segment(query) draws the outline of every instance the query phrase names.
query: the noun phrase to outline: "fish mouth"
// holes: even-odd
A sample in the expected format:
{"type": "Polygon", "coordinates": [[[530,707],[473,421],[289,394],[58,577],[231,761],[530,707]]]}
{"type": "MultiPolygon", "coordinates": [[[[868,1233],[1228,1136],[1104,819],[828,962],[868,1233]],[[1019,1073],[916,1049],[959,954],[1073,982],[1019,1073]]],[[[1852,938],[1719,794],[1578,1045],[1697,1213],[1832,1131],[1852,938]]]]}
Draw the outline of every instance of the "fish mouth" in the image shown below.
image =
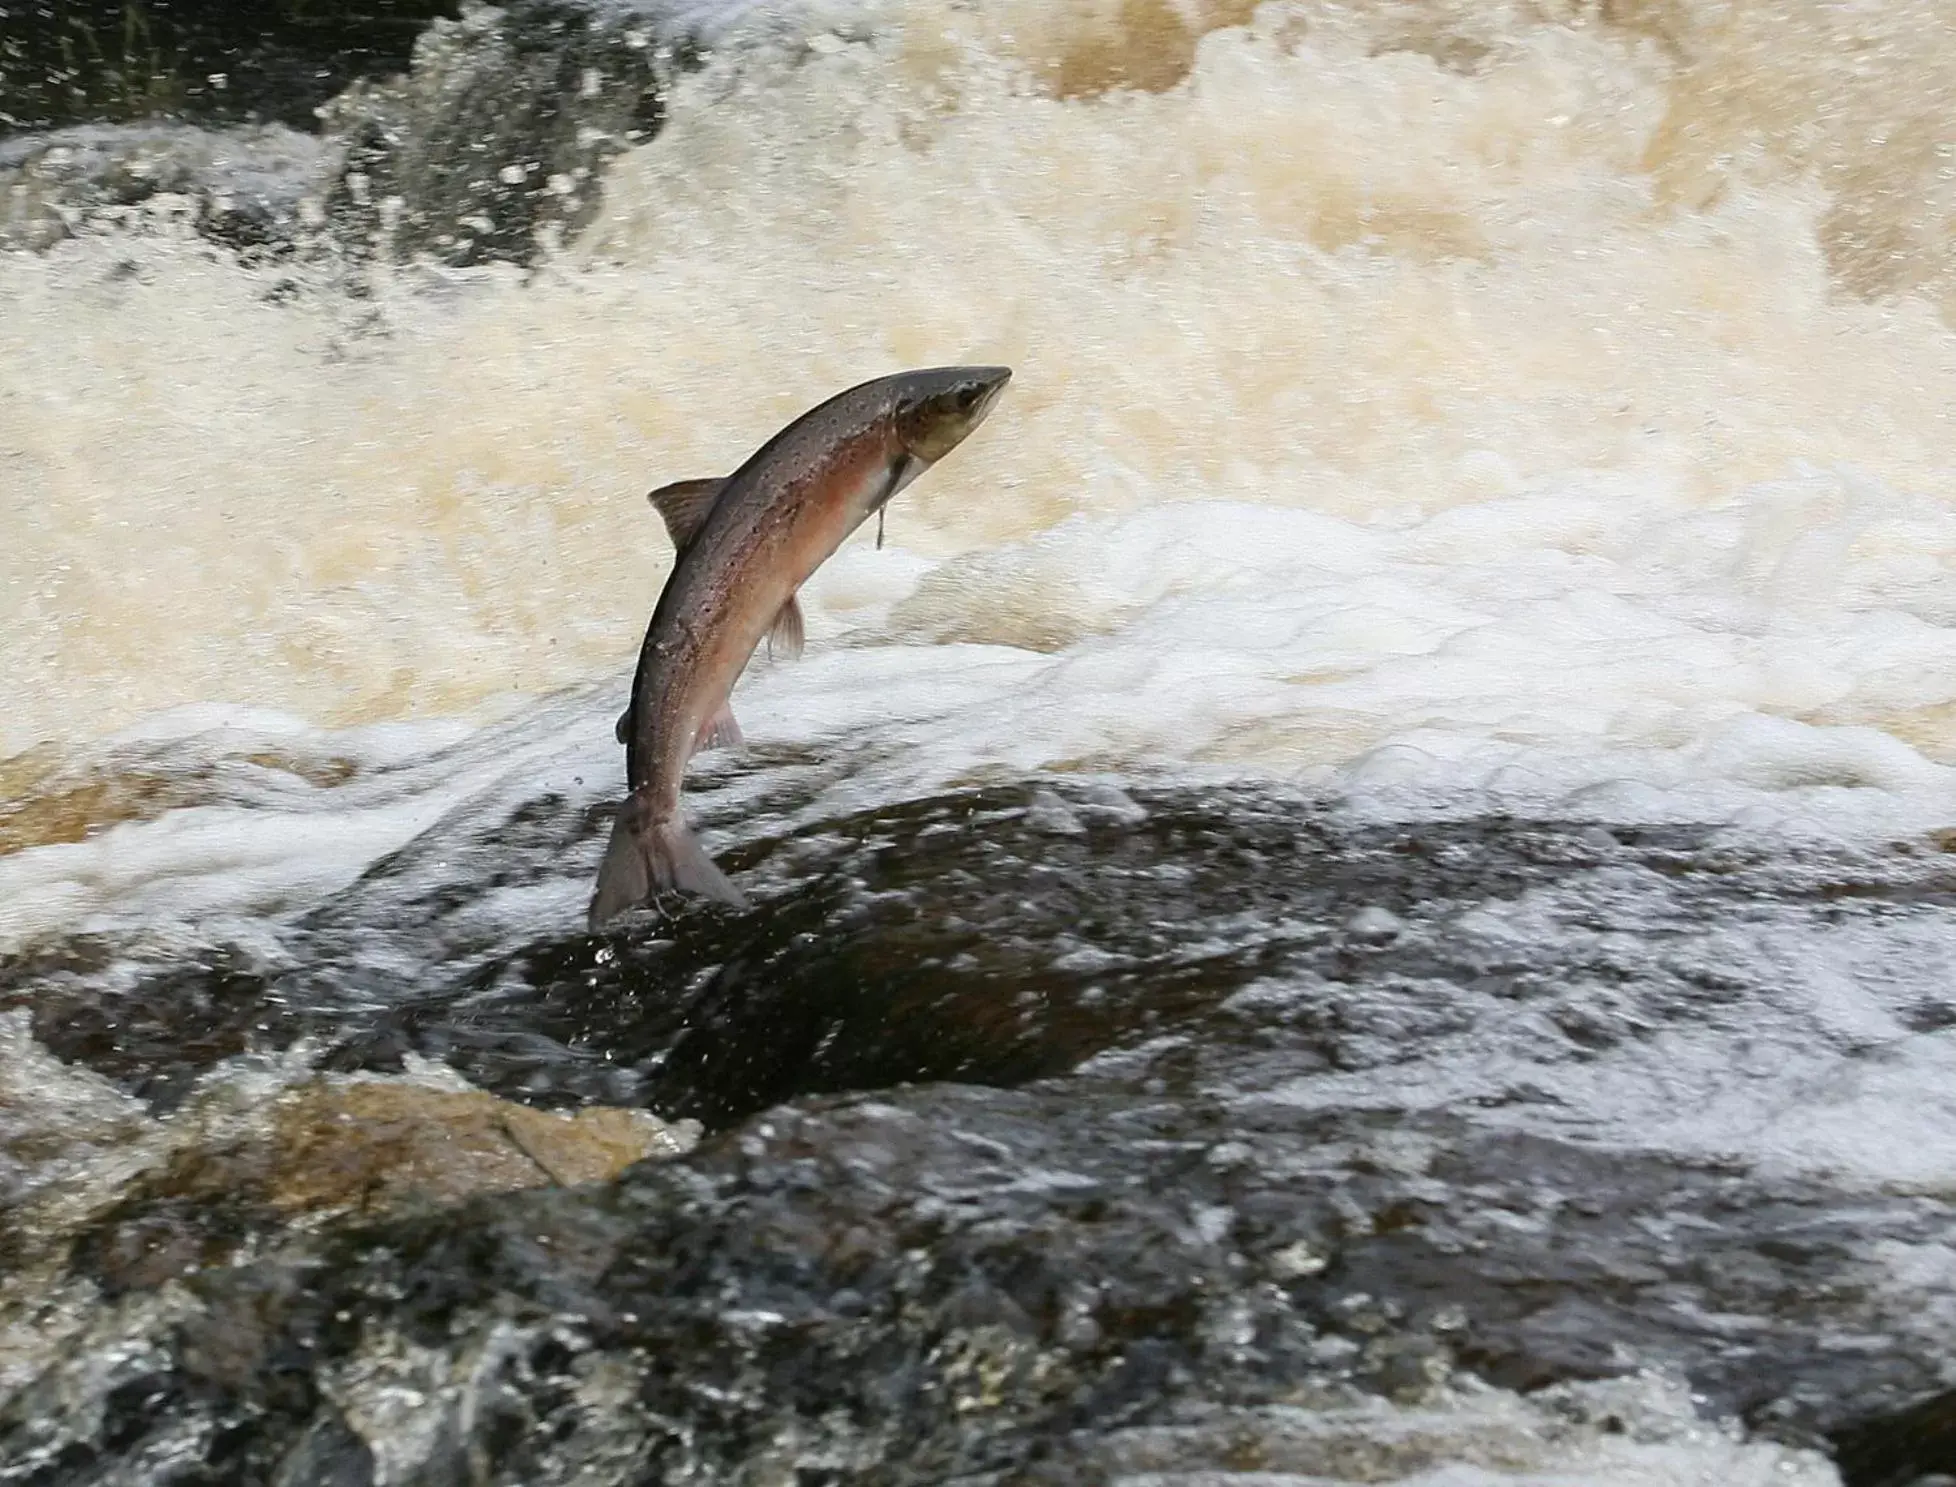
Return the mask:
{"type": "Polygon", "coordinates": [[[967,436],[979,426],[989,414],[1012,377],[1012,371],[1008,366],[974,368],[974,376],[984,389],[980,398],[966,415],[963,435],[967,436]]]}
{"type": "Polygon", "coordinates": [[[1008,367],[979,365],[935,368],[911,374],[898,382],[892,412],[897,437],[906,452],[930,465],[961,444],[983,421],[1012,375],[1008,367]]]}
{"type": "Polygon", "coordinates": [[[1008,367],[979,368],[980,377],[987,382],[985,394],[974,415],[974,423],[986,415],[1012,378],[1012,369],[1008,367]]]}

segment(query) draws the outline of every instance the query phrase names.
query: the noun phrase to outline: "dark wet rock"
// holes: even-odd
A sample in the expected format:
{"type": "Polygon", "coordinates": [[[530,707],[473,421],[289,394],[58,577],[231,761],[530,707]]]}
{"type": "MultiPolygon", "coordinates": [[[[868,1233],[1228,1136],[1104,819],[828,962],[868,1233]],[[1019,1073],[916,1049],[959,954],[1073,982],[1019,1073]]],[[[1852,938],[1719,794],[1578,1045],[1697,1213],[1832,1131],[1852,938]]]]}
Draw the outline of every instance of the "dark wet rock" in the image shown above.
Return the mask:
{"type": "Polygon", "coordinates": [[[144,970],[105,996],[100,978],[116,956],[109,944],[81,937],[16,956],[0,974],[0,1011],[28,1012],[36,1041],[64,1058],[109,1076],[160,1114],[176,1108],[192,1091],[199,1075],[226,1059],[255,1048],[286,1046],[304,1031],[304,1020],[275,998],[270,968],[260,958],[233,947],[219,947],[191,960],[169,960],[144,970]]]}
{"type": "Polygon", "coordinates": [[[312,110],[358,77],[402,69],[415,36],[433,15],[453,13],[453,0],[264,0],[246,5],[224,0],[12,0],[0,10],[0,132],[45,130],[74,124],[159,119],[206,124],[275,123],[302,129],[313,126],[312,110]]]}
{"type": "Polygon", "coordinates": [[[1849,1487],[1945,1487],[1956,1482],[1956,1390],[1947,1390],[1917,1401],[1889,1415],[1858,1421],[1838,1433],[1833,1443],[1835,1455],[1849,1487]]]}
{"type": "Polygon", "coordinates": [[[0,146],[0,246],[44,248],[77,231],[126,221],[137,207],[179,210],[206,236],[235,248],[319,248],[405,260],[424,257],[449,265],[532,261],[553,235],[576,230],[595,215],[604,163],[622,149],[651,138],[662,124],[664,78],[693,58],[701,32],[679,7],[656,0],[516,0],[505,7],[464,4],[458,17],[439,15],[414,39],[410,66],[397,70],[377,67],[385,47],[366,58],[348,87],[334,96],[317,95],[297,122],[323,130],[323,138],[280,125],[206,127],[225,111],[204,109],[190,122],[95,123],[24,135],[0,146]]]}
{"type": "Polygon", "coordinates": [[[280,1459],[271,1487],[372,1487],[375,1477],[373,1453],[331,1404],[326,1403],[302,1438],[280,1459]]]}
{"type": "MultiPolygon", "coordinates": [[[[1361,1068],[1464,1024],[1468,993],[1486,1006],[1539,997],[1579,1029],[1571,1044],[1635,1038],[1644,1009],[1557,996],[1558,978],[1644,979],[1640,995],[1688,1015],[1717,1001],[1704,969],[1601,964],[1591,945],[1496,964],[1482,948],[1433,931],[1467,907],[1511,901],[1535,887],[1633,871],[1663,884],[1681,936],[1756,890],[1744,864],[1708,849],[1704,829],[1667,828],[1598,839],[1589,827],[1495,819],[1368,827],[1298,801],[1254,792],[1070,791],[1078,830],[1051,830],[1051,787],[1006,786],[880,808],[735,849],[728,865],[761,880],[757,910],[741,917],[693,904],[605,935],[520,936],[513,946],[473,916],[483,896],[529,890],[582,870],[607,830],[606,813],[550,798],[429,832],[304,917],[278,956],[228,946],[151,963],[140,949],[120,985],[106,990],[91,967],[113,951],[107,945],[51,947],[0,963],[0,1006],[32,1005],[37,1039],[154,1100],[242,1048],[282,1047],[303,1033],[332,1039],[334,1068],[398,1070],[404,1052],[448,1061],[485,1089],[544,1101],[643,1104],[720,1126],[795,1095],[945,1078],[1010,1086],[1063,1071],[1117,1044],[1190,1027],[1210,1016],[1281,1040],[1292,1068],[1361,1068]],[[1240,1016],[1219,1010],[1245,987],[1287,977],[1325,983],[1321,996],[1240,1016]],[[402,961],[430,967],[421,984],[401,986],[402,961]],[[1380,915],[1391,915],[1406,932],[1380,935],[1380,915]]],[[[1821,890],[1777,883],[1781,898],[1821,890]]]]}
{"type": "MultiPolygon", "coordinates": [[[[296,1120],[304,1139],[245,1152],[204,1140],[74,1228],[49,1287],[86,1333],[0,1402],[0,1473],[81,1484],[178,1463],[156,1480],[1096,1482],[1129,1473],[1260,1470],[1377,1479],[1445,1451],[1365,1424],[1378,1401],[1436,1421],[1467,1379],[1544,1397],[1660,1369],[1760,1435],[1838,1452],[1852,1487],[1886,1486],[1940,1468],[1949,1294],[1926,1289],[1956,1218],[1945,1198],[1778,1175],[1747,1163],[1589,1140],[1560,1078],[1617,1059],[1634,1073],[1733,1023],[1760,1053],[1840,1037],[1843,1059],[1884,1058],[1870,1017],[1832,1031],[1775,1001],[1784,967],[1720,953],[1749,924],[1776,938],[1903,934],[1956,904],[1945,856],[1750,850],[1704,828],[1485,820],[1370,824],[1283,794],[1032,782],[889,806],[744,843],[724,855],[757,902],[745,915],[695,905],[603,935],[538,934],[482,908],[587,885],[606,811],[555,798],[456,813],[289,926],[277,951],[150,955],[106,979],[110,944],[46,948],[0,967],[0,986],[47,1047],[138,1096],[305,1035],[347,1070],[441,1058],[490,1090],[546,1105],[641,1104],[718,1130],[697,1152],[592,1186],[498,1193],[411,1214],[363,1198],[362,1163],[437,1174],[444,1153],[396,1134],[385,1110],[348,1139],[328,1106],[296,1120]],[[1450,1074],[1493,1047],[1508,1073],[1436,1110],[1392,1082],[1406,1069],[1450,1074]],[[308,1229],[291,1215],[337,1208],[340,1220],[308,1229]]],[[[1907,982],[1895,985],[1895,1040],[1948,1035],[1907,982]]],[[[457,1156],[521,1165],[472,1114],[457,1156]]]]}
{"type": "Polygon", "coordinates": [[[524,889],[567,870],[603,839],[604,815],[528,808],[414,844],[308,917],[302,959],[332,966],[338,992],[298,971],[283,982],[288,998],[319,1008],[361,986],[369,1012],[340,1022],[337,1066],[392,1068],[406,1051],[453,1063],[484,1087],[535,1099],[639,1103],[718,1126],[799,1094],[875,1088],[930,1078],[1013,1086],[1145,1039],[1181,1036],[1236,1062],[1215,1082],[1245,1089],[1247,1051],[1284,1075],[1389,1068],[1534,1008],[1546,1061],[1588,1061],[1721,1016],[1756,988],[1734,969],[1690,950],[1706,932],[1768,900],[1800,920],[1823,921],[1949,899],[1948,866],[1901,860],[1852,883],[1838,869],[1745,854],[1688,825],[1609,832],[1578,824],[1491,819],[1369,826],[1301,801],[1249,791],[1134,791],[1112,804],[1066,786],[1076,830],[1052,830],[1053,788],[1013,785],[881,808],[737,848],[725,857],[760,899],[744,917],[693,904],[606,936],[537,936],[511,948],[473,937],[472,893],[426,872],[431,859],[469,863],[479,891],[524,889]],[[1550,891],[1571,895],[1568,918],[1633,916],[1639,939],[1572,933],[1506,948],[1450,929],[1461,916],[1550,891]],[[456,968],[447,983],[377,1008],[386,957],[403,954],[456,968]]]}
{"type": "MultiPolygon", "coordinates": [[[[534,261],[552,242],[590,222],[600,206],[604,164],[619,151],[653,138],[663,123],[665,82],[739,22],[745,7],[689,5],[682,0],[514,0],[500,7],[464,1],[457,14],[433,0],[374,18],[381,34],[319,69],[308,86],[260,86],[278,49],[248,53],[262,62],[249,89],[210,92],[201,77],[184,80],[193,102],[178,88],[152,99],[15,112],[16,127],[75,117],[103,120],[21,135],[0,145],[0,247],[46,248],[76,232],[141,221],[140,210],[180,214],[211,240],[251,252],[319,251],[352,259],[431,260],[448,266],[534,261]],[[279,107],[245,106],[244,99],[277,100],[279,107]],[[325,78],[344,89],[320,91],[325,78]]],[[[331,5],[320,36],[345,18],[331,5]]]]}
{"type": "Polygon", "coordinates": [[[134,1161],[124,1186],[69,1235],[49,1231],[48,1216],[0,1191],[0,1251],[17,1264],[53,1243],[69,1243],[71,1268],[115,1295],[235,1261],[241,1247],[298,1223],[315,1229],[323,1218],[452,1204],[472,1194],[604,1181],[640,1159],[677,1154],[693,1143],[694,1128],[670,1126],[643,1111],[588,1106],[574,1115],[549,1113],[473,1091],[376,1080],[313,1080],[286,1087],[226,1091],[180,1113],[172,1129],[120,1128],[133,1154],[148,1150],[147,1159],[134,1161]]]}
{"type": "Polygon", "coordinates": [[[277,125],[218,130],[185,124],[84,125],[0,142],[0,247],[43,249],[77,232],[140,221],[144,211],[182,215],[204,235],[229,246],[248,249],[289,248],[316,234],[324,220],[323,204],[340,156],[337,148],[314,136],[277,125]]]}
{"type": "Polygon", "coordinates": [[[465,4],[459,20],[437,20],[416,43],[411,72],[393,79],[358,83],[320,110],[326,134],[345,149],[346,167],[330,208],[343,241],[374,244],[385,255],[405,259],[423,255],[457,266],[495,260],[527,262],[538,252],[546,230],[572,231],[589,221],[598,209],[603,162],[622,149],[650,138],[663,123],[663,75],[668,55],[656,16],[624,4],[597,5],[571,0],[518,0],[503,8],[465,4]]]}
{"type": "Polygon", "coordinates": [[[521,1195],[340,1237],[314,1253],[196,1275],[168,1333],[148,1337],[139,1370],[30,1392],[0,1411],[0,1461],[57,1453],[80,1483],[187,1443],[201,1481],[220,1440],[259,1480],[327,1456],[345,1473],[386,1452],[391,1480],[563,1481],[608,1462],[616,1480],[796,1480],[799,1472],[864,1481],[1100,1482],[1149,1458],[1179,1471],[1266,1468],[1330,1473],[1391,1445],[1284,1427],[1300,1406],[1331,1413],[1374,1394],[1417,1408],[1461,1369],[1540,1388],[1662,1364],[1680,1370],[1717,1406],[1799,1439],[1893,1404],[1934,1372],[1903,1296],[1872,1303],[1858,1239],[1870,1224],[1896,1242],[1933,1243],[1951,1217],[1941,1206],[1874,1200],[1847,1212],[1825,1191],[1718,1170],[1488,1137],[1449,1121],[1268,1112],[1251,1121],[1189,1101],[946,1088],[777,1110],[677,1163],[634,1168],[612,1187],[521,1195]],[[1884,1356],[1840,1346],[1842,1323],[1889,1329],[1884,1356]],[[1409,1136],[1445,1157],[1404,1171],[1409,1136]]]}

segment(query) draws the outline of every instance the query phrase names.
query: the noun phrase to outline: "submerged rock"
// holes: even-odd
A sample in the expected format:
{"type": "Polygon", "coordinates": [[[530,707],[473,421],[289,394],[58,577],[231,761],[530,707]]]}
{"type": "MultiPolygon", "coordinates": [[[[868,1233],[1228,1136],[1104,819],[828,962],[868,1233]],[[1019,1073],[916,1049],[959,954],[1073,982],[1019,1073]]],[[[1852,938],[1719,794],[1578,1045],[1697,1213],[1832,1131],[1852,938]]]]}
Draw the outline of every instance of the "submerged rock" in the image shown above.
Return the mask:
{"type": "Polygon", "coordinates": [[[47,1301],[81,1287],[103,1297],[145,1292],[270,1248],[296,1254],[330,1221],[450,1206],[474,1194],[605,1181],[639,1160],[684,1152],[697,1138],[697,1127],[665,1123],[644,1111],[589,1106],[573,1115],[540,1111],[474,1090],[441,1071],[423,1070],[407,1078],[304,1076],[272,1066],[209,1081],[177,1109],[160,1119],[89,1072],[62,1067],[28,1042],[23,1016],[0,1016],[0,1395],[11,1374],[33,1374],[46,1365],[47,1301]]]}
{"type": "Polygon", "coordinates": [[[168,120],[214,126],[273,122],[300,129],[310,126],[312,109],[360,75],[400,70],[416,33],[434,13],[452,12],[453,0],[277,0],[240,6],[218,0],[60,0],[56,3],[10,4],[4,10],[4,45],[0,45],[0,132],[45,130],[80,123],[168,120]]]}
{"type": "Polygon", "coordinates": [[[319,111],[328,136],[346,150],[346,167],[331,207],[342,238],[373,243],[392,258],[427,256],[457,266],[492,260],[527,261],[537,253],[544,230],[573,231],[595,215],[602,165],[612,154],[651,137],[663,123],[661,42],[657,17],[627,4],[596,5],[568,0],[518,0],[505,7],[466,4],[459,20],[436,20],[417,42],[410,72],[390,80],[358,82],[319,111]]]}
{"type": "Polygon", "coordinates": [[[1920,1400],[1893,1414],[1856,1422],[1838,1433],[1833,1443],[1844,1478],[1855,1487],[1942,1487],[1956,1479],[1956,1388],[1920,1400]]]}
{"type": "Polygon", "coordinates": [[[415,42],[407,71],[357,79],[315,110],[323,138],[280,125],[206,127],[186,122],[99,123],[73,126],[0,143],[0,247],[43,249],[77,231],[123,223],[133,207],[180,211],[204,235],[234,248],[320,246],[402,260],[424,257],[457,266],[493,261],[530,262],[554,235],[577,230],[597,211],[604,162],[619,151],[653,137],[662,123],[664,77],[687,59],[710,20],[660,0],[514,0],[504,7],[465,3],[458,18],[436,17],[415,42]]]}

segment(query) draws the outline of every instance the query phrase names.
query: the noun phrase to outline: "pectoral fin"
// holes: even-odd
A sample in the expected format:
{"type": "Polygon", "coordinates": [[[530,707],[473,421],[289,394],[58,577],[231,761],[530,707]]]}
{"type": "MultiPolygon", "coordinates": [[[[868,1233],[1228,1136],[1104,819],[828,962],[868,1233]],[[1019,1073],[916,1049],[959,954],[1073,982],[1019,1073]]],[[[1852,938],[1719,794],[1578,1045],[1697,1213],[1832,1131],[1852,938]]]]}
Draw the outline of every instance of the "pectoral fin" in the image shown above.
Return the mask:
{"type": "Polygon", "coordinates": [[[695,737],[693,749],[694,753],[716,748],[737,746],[744,742],[744,738],[729,704],[723,706],[701,726],[695,737]]]}
{"type": "Polygon", "coordinates": [[[929,462],[915,456],[906,454],[898,458],[892,465],[886,486],[873,505],[878,518],[876,546],[880,552],[884,544],[885,513],[889,501],[929,467],[929,462]]]}
{"type": "Polygon", "coordinates": [[[619,716],[614,729],[614,736],[619,744],[629,746],[635,707],[630,705],[619,716]]]}
{"type": "Polygon", "coordinates": [[[648,492],[647,499],[661,514],[675,549],[683,549],[704,523],[726,481],[722,478],[688,480],[671,483],[648,492]]]}
{"type": "Polygon", "coordinates": [[[777,648],[792,658],[798,658],[803,651],[805,635],[803,615],[795,596],[791,594],[778,611],[766,637],[771,657],[777,648]]]}

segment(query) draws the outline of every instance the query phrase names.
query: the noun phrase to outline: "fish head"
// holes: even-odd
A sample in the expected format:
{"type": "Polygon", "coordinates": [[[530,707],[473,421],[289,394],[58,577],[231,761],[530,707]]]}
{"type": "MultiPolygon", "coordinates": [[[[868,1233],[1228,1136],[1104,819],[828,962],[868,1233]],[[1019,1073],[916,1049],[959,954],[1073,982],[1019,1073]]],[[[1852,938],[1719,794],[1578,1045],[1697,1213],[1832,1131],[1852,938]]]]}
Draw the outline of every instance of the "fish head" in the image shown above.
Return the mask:
{"type": "Polygon", "coordinates": [[[906,453],[928,466],[950,452],[982,422],[1011,376],[1010,368],[993,366],[939,368],[912,374],[897,389],[894,411],[895,429],[906,453]]]}

